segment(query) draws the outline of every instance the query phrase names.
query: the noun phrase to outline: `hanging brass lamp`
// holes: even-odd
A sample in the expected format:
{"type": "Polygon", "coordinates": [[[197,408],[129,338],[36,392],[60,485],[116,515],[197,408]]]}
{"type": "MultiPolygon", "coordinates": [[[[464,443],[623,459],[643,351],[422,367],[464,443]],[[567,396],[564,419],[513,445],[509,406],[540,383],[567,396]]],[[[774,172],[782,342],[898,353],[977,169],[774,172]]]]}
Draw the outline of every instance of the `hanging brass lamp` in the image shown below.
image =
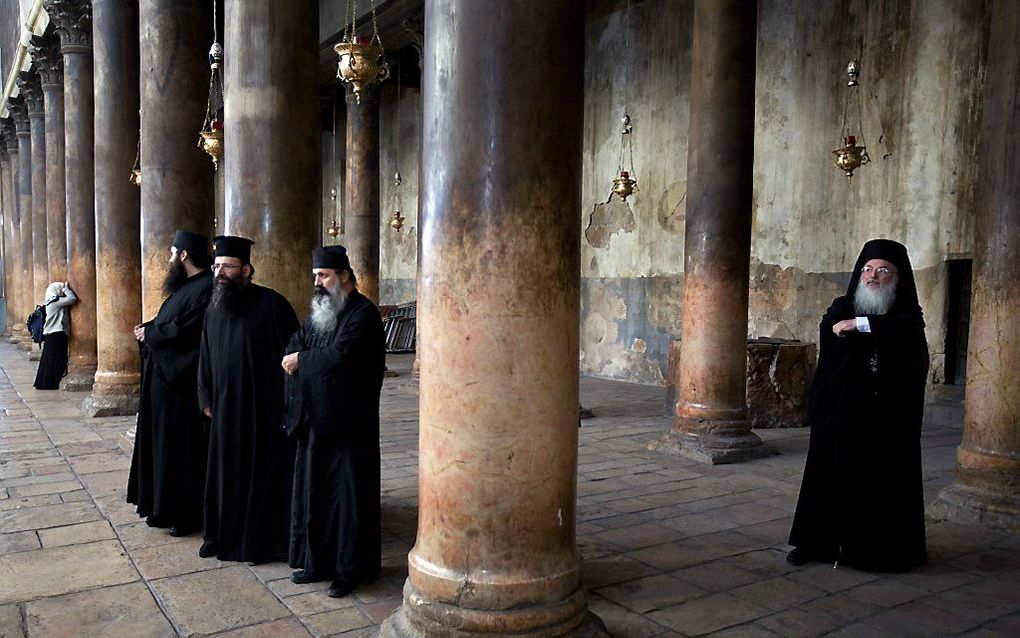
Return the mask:
{"type": "Polygon", "coordinates": [[[349,84],[358,104],[365,88],[374,83],[385,81],[389,76],[389,67],[385,57],[385,51],[378,30],[375,8],[375,0],[371,0],[371,11],[373,34],[369,40],[356,34],[357,0],[347,0],[347,16],[350,20],[345,20],[345,29],[341,41],[333,47],[339,58],[337,76],[344,84],[349,84]]]}
{"type": "Polygon", "coordinates": [[[859,80],[860,65],[856,59],[851,59],[846,68],[848,90],[846,95],[841,132],[841,146],[832,152],[835,156],[834,165],[846,175],[848,183],[852,183],[854,171],[867,164],[871,161],[864,140],[862,117],[862,100],[860,95],[859,80]]]}
{"type": "MultiPolygon", "coordinates": [[[[214,166],[217,171],[224,154],[224,132],[223,123],[219,118],[217,114],[224,104],[224,99],[222,73],[223,49],[220,43],[213,42],[208,55],[210,66],[210,77],[209,92],[205,117],[200,134],[198,146],[212,158],[214,166]]],[[[215,2],[214,4],[214,22],[215,20],[215,2]]]]}

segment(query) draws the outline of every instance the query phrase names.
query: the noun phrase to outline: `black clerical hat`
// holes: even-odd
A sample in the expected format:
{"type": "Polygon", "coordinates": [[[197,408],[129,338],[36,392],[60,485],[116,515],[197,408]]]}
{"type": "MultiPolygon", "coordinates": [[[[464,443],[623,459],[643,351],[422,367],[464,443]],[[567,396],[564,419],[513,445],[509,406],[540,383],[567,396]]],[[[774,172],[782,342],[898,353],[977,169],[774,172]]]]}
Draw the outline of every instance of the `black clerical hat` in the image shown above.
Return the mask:
{"type": "Polygon", "coordinates": [[[214,238],[214,249],[216,257],[234,257],[240,259],[243,264],[250,264],[250,250],[254,242],[249,239],[241,237],[221,235],[214,238]]]}
{"type": "Polygon", "coordinates": [[[337,270],[335,271],[346,270],[351,271],[351,268],[346,248],[342,246],[337,245],[315,248],[313,252],[312,263],[312,268],[327,268],[337,270]]]}
{"type": "Polygon", "coordinates": [[[179,251],[185,250],[192,255],[200,255],[199,260],[201,260],[201,255],[208,255],[208,238],[203,235],[183,230],[177,230],[173,239],[172,246],[176,247],[179,251]]]}

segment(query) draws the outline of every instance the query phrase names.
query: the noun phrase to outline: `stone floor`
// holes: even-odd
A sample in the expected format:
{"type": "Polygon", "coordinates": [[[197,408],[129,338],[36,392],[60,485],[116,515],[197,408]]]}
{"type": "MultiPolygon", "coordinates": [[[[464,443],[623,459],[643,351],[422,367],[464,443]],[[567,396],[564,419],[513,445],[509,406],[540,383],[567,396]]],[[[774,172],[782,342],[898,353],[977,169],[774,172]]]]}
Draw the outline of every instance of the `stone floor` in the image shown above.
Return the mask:
{"type": "MultiPolygon", "coordinates": [[[[928,525],[930,564],[917,573],[888,577],[821,565],[797,569],[784,563],[785,544],[806,450],[806,430],[767,430],[759,434],[781,454],[743,465],[711,467],[646,451],[647,444],[669,426],[661,415],[663,389],[584,378],[581,399],[597,416],[585,422],[580,435],[578,537],[592,606],[615,636],[916,636],[963,635],[979,637],[1020,636],[1020,538],[944,521],[928,525]]],[[[287,580],[291,570],[282,564],[256,566],[198,558],[199,537],[176,539],[144,525],[123,501],[129,459],[118,447],[118,438],[133,423],[131,418],[86,419],[78,414],[83,396],[33,390],[34,365],[10,345],[0,346],[0,637],[127,637],[216,635],[226,637],[358,636],[371,634],[398,603],[416,523],[417,381],[407,373],[410,357],[391,357],[390,366],[402,374],[385,380],[382,421],[384,572],[380,580],[339,601],[325,597],[325,584],[298,586],[287,580]]],[[[929,411],[923,439],[927,498],[951,480],[955,446],[960,439],[959,407],[935,404],[929,411]]]]}

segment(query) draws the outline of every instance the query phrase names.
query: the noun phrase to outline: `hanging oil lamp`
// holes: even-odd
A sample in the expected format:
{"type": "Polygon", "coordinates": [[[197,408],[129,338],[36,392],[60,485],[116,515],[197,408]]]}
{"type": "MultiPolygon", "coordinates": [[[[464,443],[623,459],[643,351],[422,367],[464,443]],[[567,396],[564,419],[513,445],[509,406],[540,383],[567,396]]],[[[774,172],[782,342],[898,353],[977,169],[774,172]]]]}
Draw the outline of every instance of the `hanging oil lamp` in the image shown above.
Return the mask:
{"type": "Polygon", "coordinates": [[[390,225],[395,231],[400,231],[404,225],[405,218],[399,209],[394,211],[394,212],[392,217],[390,221],[390,225]]]}
{"type": "Polygon", "coordinates": [[[335,238],[340,234],[340,228],[337,214],[338,208],[337,199],[338,201],[337,188],[331,188],[331,199],[333,206],[334,213],[332,218],[331,223],[326,232],[330,237],[335,238]]]}
{"type": "Polygon", "coordinates": [[[852,183],[854,171],[871,161],[864,140],[861,99],[858,80],[860,68],[857,59],[851,59],[846,68],[848,86],[841,129],[841,146],[832,152],[835,156],[834,166],[843,171],[847,178],[848,183],[852,183]],[[854,109],[856,109],[856,124],[854,120],[854,109]]]}
{"type": "Polygon", "coordinates": [[[341,41],[333,47],[339,57],[337,77],[344,83],[350,85],[356,100],[359,104],[362,91],[371,84],[383,81],[389,77],[389,68],[385,56],[385,51],[378,30],[375,7],[375,0],[371,0],[371,12],[373,31],[372,37],[368,39],[356,34],[357,0],[348,0],[346,7],[348,20],[345,20],[345,28],[341,41]]]}
{"type": "Polygon", "coordinates": [[[399,169],[401,157],[402,141],[401,118],[401,88],[400,65],[398,60],[397,72],[394,137],[396,141],[395,160],[397,167],[393,177],[396,205],[390,221],[391,228],[398,232],[403,228],[405,219],[401,212],[402,204],[402,177],[399,169]]]}
{"type": "MultiPolygon", "coordinates": [[[[632,122],[629,112],[629,91],[624,89],[624,113],[620,121],[620,149],[617,173],[613,180],[607,203],[611,200],[614,194],[625,202],[630,195],[637,191],[637,183],[633,163],[633,129],[632,122]]],[[[624,30],[624,52],[628,69],[627,78],[632,77],[632,68],[630,40],[630,2],[628,1],[626,8],[626,24],[624,30]]]]}
{"type": "MultiPolygon", "coordinates": [[[[216,171],[224,155],[224,135],[223,122],[217,115],[224,103],[222,72],[223,50],[220,42],[214,41],[210,49],[208,56],[210,67],[210,77],[209,92],[205,117],[201,131],[198,145],[212,158],[216,171]]],[[[215,25],[216,10],[214,1],[213,17],[215,25]]]]}

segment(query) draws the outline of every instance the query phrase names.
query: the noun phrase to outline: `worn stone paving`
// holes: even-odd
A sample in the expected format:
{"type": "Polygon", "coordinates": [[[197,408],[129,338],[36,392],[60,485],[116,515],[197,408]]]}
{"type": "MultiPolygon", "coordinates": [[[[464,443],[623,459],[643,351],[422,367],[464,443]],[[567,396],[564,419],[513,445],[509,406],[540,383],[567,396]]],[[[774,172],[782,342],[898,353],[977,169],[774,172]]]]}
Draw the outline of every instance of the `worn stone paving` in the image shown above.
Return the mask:
{"type": "MultiPolygon", "coordinates": [[[[822,565],[793,569],[782,560],[808,442],[806,430],[767,430],[759,433],[779,455],[741,465],[711,467],[647,451],[647,445],[670,425],[661,415],[664,389],[583,378],[582,402],[596,413],[580,430],[578,537],[591,604],[615,636],[919,636],[962,635],[986,638],[1020,635],[1020,538],[971,526],[935,521],[928,528],[930,563],[917,573],[887,576],[822,565]]],[[[410,356],[391,357],[390,366],[401,374],[385,381],[382,413],[384,574],[341,601],[325,596],[326,584],[293,585],[286,564],[251,565],[198,558],[199,536],[177,539],[143,524],[123,499],[129,460],[117,443],[134,418],[87,419],[78,412],[84,395],[33,390],[34,365],[11,345],[0,347],[0,634],[3,638],[212,636],[235,637],[358,636],[375,634],[378,625],[398,604],[416,524],[417,382],[408,372],[410,356]]],[[[935,404],[928,410],[923,440],[927,499],[951,480],[955,449],[961,436],[959,407],[935,404]]]]}

